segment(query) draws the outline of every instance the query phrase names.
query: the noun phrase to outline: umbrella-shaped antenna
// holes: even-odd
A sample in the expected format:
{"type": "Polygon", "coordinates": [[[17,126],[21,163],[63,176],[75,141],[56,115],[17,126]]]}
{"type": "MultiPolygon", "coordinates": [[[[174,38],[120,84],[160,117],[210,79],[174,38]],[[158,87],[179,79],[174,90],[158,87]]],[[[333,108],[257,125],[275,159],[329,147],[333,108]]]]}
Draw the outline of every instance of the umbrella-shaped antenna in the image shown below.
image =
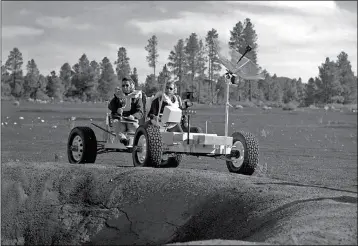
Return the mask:
{"type": "Polygon", "coordinates": [[[229,52],[224,52],[225,49],[219,49],[218,55],[218,59],[221,64],[226,68],[231,76],[236,75],[246,80],[258,80],[266,78],[263,73],[256,64],[246,57],[245,56],[248,52],[252,50],[252,46],[247,46],[244,54],[241,54],[232,48],[230,47],[225,50],[229,52]]]}
{"type": "Polygon", "coordinates": [[[265,79],[264,75],[257,65],[245,56],[248,52],[252,50],[252,46],[247,46],[245,50],[244,54],[241,54],[232,48],[231,47],[226,51],[230,51],[226,53],[221,49],[226,47],[219,47],[217,41],[214,41],[219,48],[218,51],[218,59],[221,64],[226,68],[227,72],[225,75],[226,81],[227,79],[226,86],[226,96],[225,119],[225,136],[228,136],[228,132],[229,108],[230,104],[229,103],[229,92],[230,84],[235,80],[234,78],[236,75],[243,79],[248,80],[256,80],[265,79]]]}

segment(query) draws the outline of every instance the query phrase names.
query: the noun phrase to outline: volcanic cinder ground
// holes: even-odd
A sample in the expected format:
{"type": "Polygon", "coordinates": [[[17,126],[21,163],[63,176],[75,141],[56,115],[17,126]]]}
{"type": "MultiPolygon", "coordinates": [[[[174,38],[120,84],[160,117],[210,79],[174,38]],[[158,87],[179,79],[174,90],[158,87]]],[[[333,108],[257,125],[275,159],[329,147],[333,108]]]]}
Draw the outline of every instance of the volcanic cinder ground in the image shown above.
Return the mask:
{"type": "MultiPolygon", "coordinates": [[[[1,197],[2,215],[1,244],[162,244],[169,243],[178,244],[196,241],[197,244],[357,244],[357,115],[347,111],[339,112],[306,109],[302,111],[290,112],[277,109],[266,111],[256,109],[230,110],[230,134],[236,130],[250,131],[258,138],[260,146],[260,166],[254,176],[246,176],[229,173],[224,161],[207,158],[186,157],[178,169],[133,168],[130,154],[113,153],[98,156],[95,165],[71,165],[67,163],[66,144],[71,125],[67,118],[76,116],[75,125],[104,124],[105,105],[101,104],[21,104],[17,107],[3,101],[1,113],[1,136],[2,188],[1,197]]],[[[222,135],[224,130],[223,108],[198,107],[193,123],[204,128],[208,120],[208,131],[222,135]]],[[[101,130],[95,130],[97,138],[101,138],[101,130]]]]}

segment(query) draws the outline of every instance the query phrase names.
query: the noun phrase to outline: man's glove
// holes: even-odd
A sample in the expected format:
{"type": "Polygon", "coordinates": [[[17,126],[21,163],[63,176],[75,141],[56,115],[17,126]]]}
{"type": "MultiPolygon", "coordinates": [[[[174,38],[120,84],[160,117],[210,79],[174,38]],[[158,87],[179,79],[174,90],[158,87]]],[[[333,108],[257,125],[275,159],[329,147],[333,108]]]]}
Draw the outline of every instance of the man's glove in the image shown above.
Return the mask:
{"type": "Polygon", "coordinates": [[[164,95],[163,103],[164,102],[165,102],[170,106],[174,105],[173,104],[170,98],[168,97],[170,96],[164,95]]]}
{"type": "Polygon", "coordinates": [[[154,115],[155,114],[151,114],[150,117],[150,121],[152,125],[159,126],[159,122],[160,118],[159,117],[154,115]]]}
{"type": "Polygon", "coordinates": [[[135,117],[132,115],[130,115],[126,117],[127,119],[131,120],[135,120],[135,117]]]}
{"type": "Polygon", "coordinates": [[[123,109],[122,108],[118,108],[117,111],[118,114],[121,115],[123,114],[123,109]]]}

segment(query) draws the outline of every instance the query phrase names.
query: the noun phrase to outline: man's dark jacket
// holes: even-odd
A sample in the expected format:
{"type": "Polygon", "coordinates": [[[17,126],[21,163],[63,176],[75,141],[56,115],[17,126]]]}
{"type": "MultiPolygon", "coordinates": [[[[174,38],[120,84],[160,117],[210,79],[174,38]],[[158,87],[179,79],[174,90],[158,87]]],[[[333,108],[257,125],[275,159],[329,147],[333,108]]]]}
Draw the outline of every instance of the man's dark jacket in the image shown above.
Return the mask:
{"type": "MultiPolygon", "coordinates": [[[[123,116],[125,117],[129,117],[127,116],[132,115],[138,120],[142,118],[144,114],[143,111],[143,105],[141,96],[137,96],[139,97],[134,97],[130,98],[131,102],[131,107],[129,111],[123,111],[123,116]]],[[[111,101],[108,106],[108,109],[111,110],[112,114],[114,114],[116,113],[118,109],[123,107],[125,102],[124,100],[119,98],[115,95],[114,94],[114,98],[111,101]]]]}
{"type": "MultiPolygon", "coordinates": [[[[152,102],[150,110],[148,114],[149,116],[152,115],[157,116],[158,114],[160,103],[161,97],[157,97],[159,98],[154,99],[152,102]]],[[[165,106],[168,106],[168,103],[164,101],[163,101],[160,113],[163,113],[165,106]]]]}

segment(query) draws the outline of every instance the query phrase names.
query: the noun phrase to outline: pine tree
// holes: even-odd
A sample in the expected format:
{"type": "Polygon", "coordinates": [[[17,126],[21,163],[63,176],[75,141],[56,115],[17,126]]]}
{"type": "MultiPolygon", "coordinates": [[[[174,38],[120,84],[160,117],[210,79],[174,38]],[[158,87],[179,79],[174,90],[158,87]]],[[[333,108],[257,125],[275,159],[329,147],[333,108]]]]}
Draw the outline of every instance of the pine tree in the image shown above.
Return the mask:
{"type": "Polygon", "coordinates": [[[157,81],[158,81],[158,89],[161,90],[163,89],[164,84],[166,80],[166,73],[169,72],[165,70],[166,66],[163,66],[162,71],[160,71],[157,81]]]}
{"type": "Polygon", "coordinates": [[[186,39],[185,54],[186,54],[187,66],[187,71],[189,72],[190,76],[191,87],[191,91],[194,91],[194,82],[195,76],[198,70],[197,66],[197,62],[199,50],[199,44],[198,40],[197,35],[196,33],[192,33],[188,39],[186,39]]]}
{"type": "MultiPolygon", "coordinates": [[[[209,30],[205,39],[208,52],[208,58],[209,64],[208,73],[209,77],[210,85],[209,95],[213,98],[213,80],[218,79],[219,75],[217,72],[221,70],[221,66],[218,60],[218,54],[219,48],[217,44],[218,36],[217,30],[215,29],[211,29],[210,32],[209,30]]],[[[232,37],[231,40],[233,39],[232,37]]]]}
{"type": "Polygon", "coordinates": [[[243,29],[244,29],[242,24],[240,20],[234,27],[232,31],[230,31],[230,36],[229,47],[241,53],[242,55],[245,50],[243,34],[243,29]]]}
{"type": "Polygon", "coordinates": [[[280,103],[282,102],[283,92],[283,91],[279,82],[274,80],[272,84],[272,101],[280,103]]]}
{"type": "Polygon", "coordinates": [[[94,86],[93,82],[95,82],[91,80],[91,75],[92,69],[90,65],[90,62],[86,54],[83,54],[79,61],[80,71],[80,82],[79,87],[76,86],[79,90],[80,97],[82,101],[86,101],[88,100],[92,90],[94,86]]]}
{"type": "Polygon", "coordinates": [[[251,46],[252,50],[245,55],[248,58],[256,64],[257,64],[257,47],[258,49],[257,40],[258,39],[255,29],[254,31],[254,26],[249,18],[246,18],[245,22],[244,23],[244,28],[242,33],[242,37],[243,47],[239,47],[241,48],[240,53],[243,54],[245,50],[248,45],[251,46]]]}
{"type": "Polygon", "coordinates": [[[343,51],[338,55],[337,65],[338,71],[338,78],[342,87],[342,94],[345,103],[349,103],[356,102],[357,98],[357,82],[354,75],[350,62],[348,59],[348,54],[343,51]]]}
{"type": "Polygon", "coordinates": [[[71,82],[72,74],[73,72],[69,63],[64,63],[66,64],[63,64],[60,70],[60,76],[59,76],[61,80],[64,85],[64,92],[63,97],[67,97],[70,95],[69,91],[71,87],[71,82]]]}
{"type": "MultiPolygon", "coordinates": [[[[226,94],[226,80],[224,76],[220,76],[216,85],[216,89],[215,87],[217,93],[216,94],[216,103],[219,103],[219,98],[221,102],[224,102],[226,94]]],[[[214,100],[213,98],[212,101],[214,100]]]]}
{"type": "Polygon", "coordinates": [[[51,75],[47,76],[47,81],[48,81],[46,89],[47,93],[48,96],[57,100],[62,100],[63,98],[64,90],[64,86],[60,78],[57,76],[55,71],[53,71],[52,70],[51,75]]]}
{"type": "Polygon", "coordinates": [[[39,79],[39,85],[36,91],[34,100],[40,99],[38,100],[47,100],[49,99],[47,95],[46,86],[47,88],[48,81],[44,75],[40,74],[39,79]]]}
{"type": "Polygon", "coordinates": [[[112,65],[110,61],[107,57],[103,57],[102,61],[100,64],[101,69],[101,73],[99,81],[98,91],[101,99],[104,100],[109,100],[112,95],[113,95],[115,86],[119,86],[119,83],[114,72],[113,66],[112,65]]]}
{"type": "Polygon", "coordinates": [[[131,75],[131,79],[134,81],[135,85],[136,90],[137,89],[139,88],[139,84],[138,77],[137,68],[135,67],[134,66],[133,71],[131,75]]]}
{"type": "Polygon", "coordinates": [[[275,73],[272,77],[272,82],[270,88],[271,88],[270,91],[271,100],[270,101],[276,102],[281,104],[283,96],[283,92],[282,87],[279,81],[279,79],[275,73]]]}
{"type": "Polygon", "coordinates": [[[199,40],[199,49],[197,57],[197,69],[198,77],[197,81],[198,85],[197,95],[198,101],[200,104],[201,92],[201,85],[206,77],[205,74],[205,72],[207,68],[206,63],[208,62],[208,58],[206,55],[205,45],[204,44],[202,40],[199,40]]]}
{"type": "Polygon", "coordinates": [[[316,92],[315,98],[316,98],[318,103],[324,103],[326,100],[326,94],[324,82],[318,77],[315,77],[314,84],[315,82],[316,92]]]}
{"type": "Polygon", "coordinates": [[[266,69],[264,69],[263,72],[265,76],[265,79],[261,80],[258,81],[258,89],[262,95],[262,96],[264,100],[272,101],[272,95],[271,90],[272,92],[272,87],[273,81],[270,75],[266,69]]]}
{"type": "Polygon", "coordinates": [[[90,62],[90,69],[89,76],[89,80],[86,92],[88,101],[93,101],[98,99],[99,97],[98,89],[98,85],[100,77],[100,65],[94,60],[90,62]]]}
{"type": "Polygon", "coordinates": [[[147,96],[151,96],[158,92],[161,88],[157,85],[159,84],[152,82],[155,80],[154,75],[155,74],[149,74],[151,75],[147,75],[144,85],[144,91],[147,96]]]}
{"type": "Polygon", "coordinates": [[[87,100],[88,95],[87,95],[93,86],[94,85],[90,83],[91,70],[90,63],[85,53],[80,58],[78,63],[73,66],[74,74],[72,77],[71,82],[71,93],[70,93],[72,97],[76,97],[82,100],[83,101],[87,100]]]}
{"type": "Polygon", "coordinates": [[[182,91],[185,86],[184,81],[183,83],[184,76],[186,73],[187,66],[186,63],[185,52],[184,43],[183,39],[180,39],[174,47],[174,50],[171,51],[169,55],[168,60],[169,60],[168,67],[170,71],[174,76],[176,80],[176,82],[178,86],[178,92],[180,96],[182,91]]]}
{"type": "Polygon", "coordinates": [[[1,67],[1,97],[7,97],[11,96],[11,88],[9,82],[10,84],[10,78],[11,78],[10,74],[7,70],[3,64],[1,67]]]}
{"type": "Polygon", "coordinates": [[[304,100],[306,96],[305,94],[304,85],[302,82],[302,80],[300,76],[299,79],[298,79],[296,84],[298,101],[300,105],[304,105],[304,100]]]}
{"type": "Polygon", "coordinates": [[[7,60],[5,64],[5,68],[10,72],[10,77],[11,75],[10,82],[11,94],[16,97],[21,97],[23,90],[23,83],[24,81],[22,68],[23,60],[22,54],[19,50],[19,49],[15,47],[10,53],[7,60]]]}
{"type": "MultiPolygon", "coordinates": [[[[254,26],[249,18],[246,18],[245,22],[244,23],[244,28],[242,34],[243,43],[243,47],[241,47],[240,53],[243,54],[247,46],[249,46],[253,49],[245,55],[249,59],[256,64],[257,64],[257,48],[258,46],[256,42],[257,42],[257,35],[255,29],[254,31],[254,26]]],[[[249,98],[250,102],[254,94],[257,99],[258,92],[257,89],[257,82],[253,81],[248,82],[249,98]]]]}
{"type": "Polygon", "coordinates": [[[326,103],[331,103],[334,96],[340,96],[343,90],[339,80],[338,68],[336,63],[332,61],[327,57],[325,63],[322,64],[319,68],[319,76],[322,83],[321,91],[323,91],[324,98],[323,102],[326,103]]]}
{"type": "Polygon", "coordinates": [[[35,59],[30,59],[32,60],[28,61],[27,68],[27,73],[24,79],[24,97],[27,98],[35,98],[37,89],[39,86],[39,79],[40,73],[34,60],[35,59]]]}
{"type": "Polygon", "coordinates": [[[118,80],[118,81],[122,81],[123,78],[126,77],[130,76],[131,72],[131,70],[129,62],[130,58],[128,57],[127,56],[127,52],[125,48],[124,47],[120,47],[117,53],[117,59],[114,64],[116,65],[116,69],[118,80]]]}
{"type": "Polygon", "coordinates": [[[159,56],[157,47],[158,45],[158,41],[156,36],[154,35],[148,40],[148,44],[145,48],[145,49],[148,53],[148,55],[146,58],[149,64],[149,67],[152,67],[154,71],[154,76],[156,76],[156,72],[157,60],[159,56]]]}
{"type": "Polygon", "coordinates": [[[70,85],[66,93],[67,97],[72,98],[78,97],[78,95],[76,85],[80,79],[80,67],[78,63],[77,63],[73,65],[71,71],[71,80],[70,85]]]}
{"type": "Polygon", "coordinates": [[[318,100],[317,96],[316,98],[318,92],[318,88],[314,79],[311,77],[308,81],[306,86],[305,93],[306,94],[305,101],[305,105],[308,106],[314,104],[316,104],[318,100]]]}
{"type": "Polygon", "coordinates": [[[286,103],[287,103],[298,100],[297,99],[297,89],[296,85],[297,81],[294,79],[287,79],[285,83],[284,82],[283,95],[283,102],[286,103]]]}

